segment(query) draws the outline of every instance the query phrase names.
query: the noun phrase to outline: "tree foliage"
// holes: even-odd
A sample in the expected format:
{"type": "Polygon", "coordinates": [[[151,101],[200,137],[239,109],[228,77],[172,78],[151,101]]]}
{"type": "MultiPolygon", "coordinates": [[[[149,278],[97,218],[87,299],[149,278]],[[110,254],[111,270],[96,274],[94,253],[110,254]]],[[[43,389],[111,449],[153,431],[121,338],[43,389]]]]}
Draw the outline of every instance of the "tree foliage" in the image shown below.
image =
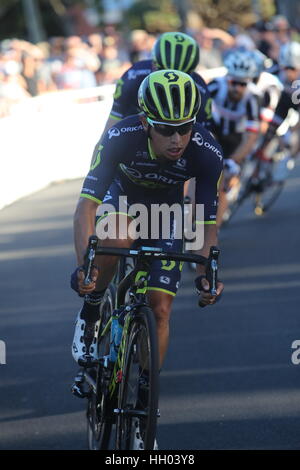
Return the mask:
{"type": "Polygon", "coordinates": [[[254,2],[257,6],[257,12],[262,18],[266,19],[275,14],[275,1],[273,0],[246,0],[175,0],[157,0],[147,1],[137,0],[127,12],[126,17],[126,21],[130,29],[141,28],[146,29],[150,32],[158,32],[177,29],[181,29],[184,19],[182,14],[185,9],[187,14],[189,12],[198,15],[202,24],[209,27],[227,29],[230,24],[237,24],[242,27],[246,27],[255,22],[259,19],[254,10],[254,2]]]}
{"type": "MultiPolygon", "coordinates": [[[[200,19],[200,24],[210,27],[227,29],[230,24],[237,24],[242,27],[247,26],[257,20],[254,13],[253,5],[257,5],[262,17],[267,19],[275,13],[275,0],[153,0],[133,0],[132,6],[125,12],[123,21],[120,27],[127,30],[144,29],[152,33],[158,33],[173,30],[183,30],[186,23],[186,19],[193,14],[194,18],[200,19]]],[[[48,36],[68,34],[67,27],[67,10],[78,3],[82,8],[92,7],[97,8],[101,13],[103,10],[103,0],[35,0],[41,12],[43,26],[48,36]]],[[[0,0],[0,19],[1,23],[0,40],[9,37],[15,37],[26,38],[28,31],[24,18],[23,4],[24,0],[0,0]]]]}
{"type": "Polygon", "coordinates": [[[141,1],[136,1],[128,10],[125,14],[124,22],[129,29],[144,29],[152,33],[157,33],[172,30],[180,29],[181,25],[181,21],[177,9],[172,0],[152,0],[151,2],[141,1]]]}
{"type": "MultiPolygon", "coordinates": [[[[66,28],[66,14],[68,7],[78,4],[84,8],[88,7],[86,0],[35,0],[36,6],[38,7],[42,21],[42,25],[48,37],[58,35],[66,35],[68,32],[66,28]]],[[[2,39],[16,37],[24,39],[28,39],[28,26],[26,23],[24,12],[24,5],[27,0],[0,0],[0,20],[1,24],[0,33],[0,40],[2,39]]],[[[102,0],[97,0],[97,5],[101,8],[102,0]]]]}
{"type": "MultiPolygon", "coordinates": [[[[246,27],[255,22],[259,19],[255,11],[254,6],[255,2],[248,0],[232,0],[228,1],[220,0],[190,0],[190,5],[192,9],[198,13],[206,26],[216,28],[222,28],[226,30],[230,24],[236,24],[242,27],[246,27]]],[[[275,12],[275,7],[274,0],[256,0],[257,12],[262,17],[266,19],[273,15],[275,12]]]]}

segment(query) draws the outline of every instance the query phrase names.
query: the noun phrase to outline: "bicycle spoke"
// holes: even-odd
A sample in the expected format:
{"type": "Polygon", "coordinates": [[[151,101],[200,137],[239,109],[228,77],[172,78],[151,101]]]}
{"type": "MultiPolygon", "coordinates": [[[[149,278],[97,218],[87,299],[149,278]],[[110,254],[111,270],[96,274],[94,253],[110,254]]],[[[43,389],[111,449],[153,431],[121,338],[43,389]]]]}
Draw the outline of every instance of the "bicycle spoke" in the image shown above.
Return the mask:
{"type": "Polygon", "coordinates": [[[147,308],[141,308],[142,314],[138,320],[133,320],[129,333],[126,354],[126,359],[122,385],[119,394],[119,414],[117,420],[117,440],[116,447],[121,450],[124,449],[153,449],[156,427],[158,400],[158,356],[156,330],[155,322],[152,312],[147,308]]]}
{"type": "MultiPolygon", "coordinates": [[[[87,420],[88,426],[87,430],[88,446],[90,450],[101,450],[108,449],[111,435],[114,418],[113,410],[114,405],[109,398],[107,392],[107,384],[110,376],[110,372],[104,365],[103,361],[93,370],[89,373],[94,376],[96,387],[88,401],[87,414],[87,420]]],[[[109,328],[103,337],[101,333],[104,329],[112,313],[115,296],[115,291],[111,285],[106,294],[100,309],[100,317],[101,319],[98,340],[98,350],[99,358],[103,358],[109,353],[110,339],[110,332],[109,328]]]]}
{"type": "Polygon", "coordinates": [[[255,202],[255,206],[254,210],[256,214],[257,215],[261,215],[271,208],[271,207],[276,201],[282,191],[284,186],[284,182],[273,182],[265,188],[264,189],[259,196],[259,197],[255,202]]]}

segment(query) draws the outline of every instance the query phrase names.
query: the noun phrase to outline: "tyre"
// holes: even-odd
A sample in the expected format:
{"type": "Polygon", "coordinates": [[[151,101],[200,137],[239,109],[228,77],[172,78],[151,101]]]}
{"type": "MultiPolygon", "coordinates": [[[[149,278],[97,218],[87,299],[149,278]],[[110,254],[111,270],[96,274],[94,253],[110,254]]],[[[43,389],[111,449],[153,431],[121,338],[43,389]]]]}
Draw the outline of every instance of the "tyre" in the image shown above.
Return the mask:
{"type": "Polygon", "coordinates": [[[101,337],[101,333],[105,328],[114,308],[115,302],[115,289],[113,285],[109,285],[100,308],[100,323],[98,337],[98,351],[100,362],[98,366],[88,371],[94,380],[96,385],[88,399],[87,412],[87,437],[89,450],[104,450],[109,448],[110,441],[114,419],[113,411],[116,403],[113,403],[108,396],[107,387],[111,371],[106,367],[104,367],[103,357],[109,354],[110,340],[110,329],[108,328],[105,334],[101,337]]]}
{"type": "Polygon", "coordinates": [[[250,195],[253,189],[252,188],[252,181],[250,177],[244,184],[241,189],[239,193],[238,197],[235,201],[230,204],[227,210],[224,214],[223,218],[223,222],[222,226],[226,226],[231,220],[241,206],[244,202],[250,195]]]}
{"type": "Polygon", "coordinates": [[[116,431],[116,449],[121,450],[150,450],[154,448],[157,420],[159,389],[159,361],[156,324],[153,313],[148,307],[141,307],[139,311],[130,324],[127,336],[127,340],[124,353],[125,357],[123,375],[119,390],[118,405],[119,412],[117,416],[116,431]],[[148,384],[143,383],[145,374],[147,370],[148,384]]]}
{"type": "Polygon", "coordinates": [[[277,182],[273,182],[269,185],[260,193],[258,193],[255,199],[254,211],[256,215],[261,215],[268,211],[271,208],[278,198],[282,191],[284,186],[284,181],[279,181],[277,182]]]}

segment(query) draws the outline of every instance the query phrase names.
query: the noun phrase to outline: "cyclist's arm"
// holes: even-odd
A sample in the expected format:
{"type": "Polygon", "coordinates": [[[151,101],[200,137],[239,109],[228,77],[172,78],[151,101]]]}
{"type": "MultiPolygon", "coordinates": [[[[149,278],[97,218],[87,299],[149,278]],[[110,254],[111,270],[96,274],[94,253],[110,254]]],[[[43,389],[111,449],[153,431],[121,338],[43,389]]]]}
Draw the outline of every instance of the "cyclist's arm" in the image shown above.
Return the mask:
{"type": "MultiPolygon", "coordinates": [[[[216,225],[214,224],[212,225],[204,225],[204,241],[203,248],[197,251],[197,255],[198,254],[207,258],[208,258],[211,245],[212,246],[216,246],[218,245],[218,241],[216,225]]],[[[203,275],[205,275],[205,266],[198,264],[196,269],[197,273],[198,276],[203,275]]]]}
{"type": "Polygon", "coordinates": [[[75,248],[77,259],[78,266],[83,266],[84,256],[88,243],[89,237],[95,233],[95,223],[96,211],[99,204],[92,200],[83,197],[79,199],[74,216],[74,240],[75,248]]]}
{"type": "Polygon", "coordinates": [[[265,148],[270,142],[276,133],[278,128],[286,118],[290,109],[293,108],[297,109],[297,106],[294,105],[290,97],[286,91],[282,91],[278,104],[275,110],[273,119],[270,123],[267,131],[265,135],[261,146],[261,150],[264,150],[265,148]]]}
{"type": "MultiPolygon", "coordinates": [[[[195,279],[195,283],[197,290],[200,295],[199,299],[202,305],[202,306],[214,304],[218,299],[222,293],[224,289],[224,285],[219,279],[216,287],[217,289],[216,294],[212,294],[209,290],[210,285],[207,276],[205,267],[197,265],[197,278],[195,279]]],[[[208,258],[209,254],[209,250],[211,246],[216,246],[218,245],[216,225],[205,226],[204,232],[204,236],[205,236],[203,249],[198,252],[199,254],[208,258]]]]}
{"type": "Polygon", "coordinates": [[[232,35],[221,29],[217,28],[204,28],[202,32],[206,37],[210,37],[212,39],[217,39],[221,41],[223,41],[222,42],[226,48],[230,48],[234,47],[235,43],[235,39],[232,35]]]}
{"type": "MultiPolygon", "coordinates": [[[[196,208],[196,225],[204,226],[203,234],[204,236],[203,245],[197,253],[208,258],[210,246],[217,245],[216,215],[218,203],[218,193],[223,167],[223,157],[220,145],[207,133],[203,134],[203,139],[209,143],[211,150],[206,147],[204,151],[202,144],[199,148],[196,141],[195,150],[198,156],[195,156],[195,164],[196,188],[195,200],[196,204],[203,205],[204,211],[203,216],[203,220],[198,220],[197,205],[196,208]]],[[[204,266],[198,266],[198,274],[204,274],[205,270],[204,266]]],[[[201,210],[199,214],[201,218],[201,210]]]]}
{"type": "Polygon", "coordinates": [[[281,91],[275,85],[271,85],[264,91],[262,101],[260,113],[260,130],[263,135],[265,135],[268,129],[269,125],[273,118],[275,110],[277,106],[281,91]]]}
{"type": "Polygon", "coordinates": [[[248,96],[246,104],[246,110],[245,119],[246,117],[245,131],[243,134],[241,142],[229,158],[233,159],[235,162],[240,163],[250,154],[253,149],[254,145],[257,140],[259,136],[260,126],[260,107],[259,96],[252,94],[248,96]]]}
{"type": "Polygon", "coordinates": [[[110,140],[108,135],[103,137],[97,144],[94,151],[89,172],[84,181],[79,200],[74,217],[74,239],[77,258],[80,266],[82,263],[84,254],[86,249],[89,236],[94,234],[95,226],[95,219],[97,207],[101,204],[108,188],[112,181],[119,163],[122,159],[122,136],[110,140]]]}

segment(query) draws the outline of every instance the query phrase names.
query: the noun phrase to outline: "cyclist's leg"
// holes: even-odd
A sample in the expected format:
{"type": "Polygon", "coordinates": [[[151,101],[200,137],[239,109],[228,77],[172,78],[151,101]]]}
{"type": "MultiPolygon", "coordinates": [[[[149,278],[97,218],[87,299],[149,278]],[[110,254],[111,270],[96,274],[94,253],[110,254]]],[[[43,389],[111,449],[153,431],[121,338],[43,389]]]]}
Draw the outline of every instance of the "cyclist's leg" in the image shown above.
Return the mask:
{"type": "MultiPolygon", "coordinates": [[[[106,224],[116,225],[117,233],[120,228],[126,227],[127,237],[124,232],[121,237],[110,237],[100,240],[100,246],[104,247],[125,248],[130,248],[133,242],[133,241],[128,233],[128,228],[132,220],[132,219],[124,214],[117,213],[115,214],[109,214],[99,222],[101,223],[106,224]]],[[[96,265],[98,266],[99,272],[98,278],[96,284],[96,290],[101,291],[106,288],[111,281],[115,273],[119,259],[117,256],[96,256],[95,261],[96,265]]],[[[97,230],[97,235],[101,233],[97,230]]]]}
{"type": "MultiPolygon", "coordinates": [[[[96,283],[96,287],[95,291],[84,298],[84,303],[77,317],[74,337],[72,345],[72,351],[74,359],[82,365],[86,365],[97,358],[97,352],[93,345],[96,339],[97,324],[99,321],[99,308],[107,287],[112,280],[117,264],[118,258],[109,256],[101,257],[95,257],[95,263],[99,269],[99,275],[96,283]]],[[[97,223],[100,216],[100,228],[96,223],[96,232],[100,239],[101,246],[122,247],[131,247],[132,241],[128,235],[127,228],[131,220],[127,215],[119,212],[119,197],[122,193],[121,189],[114,181],[107,192],[110,208],[106,205],[107,212],[102,217],[100,212],[97,223]],[[110,230],[106,239],[101,234],[101,224],[108,226],[110,230]],[[122,228],[121,232],[118,228],[122,228]]],[[[104,211],[104,205],[99,208],[104,211]]]]}
{"type": "MultiPolygon", "coordinates": [[[[156,319],[159,349],[160,363],[161,368],[167,350],[169,337],[169,324],[172,306],[173,301],[179,287],[183,265],[183,263],[172,261],[155,260],[152,264],[149,277],[147,292],[150,306],[154,313],[156,319]]],[[[169,251],[182,252],[182,239],[176,239],[176,237],[172,240],[158,240],[156,245],[161,247],[165,251],[169,251]]]]}
{"type": "Polygon", "coordinates": [[[159,353],[160,363],[160,367],[162,367],[163,361],[168,347],[169,337],[169,324],[172,305],[174,297],[173,295],[166,293],[161,291],[149,290],[148,295],[148,299],[150,307],[154,314],[156,320],[158,340],[159,353]]]}

